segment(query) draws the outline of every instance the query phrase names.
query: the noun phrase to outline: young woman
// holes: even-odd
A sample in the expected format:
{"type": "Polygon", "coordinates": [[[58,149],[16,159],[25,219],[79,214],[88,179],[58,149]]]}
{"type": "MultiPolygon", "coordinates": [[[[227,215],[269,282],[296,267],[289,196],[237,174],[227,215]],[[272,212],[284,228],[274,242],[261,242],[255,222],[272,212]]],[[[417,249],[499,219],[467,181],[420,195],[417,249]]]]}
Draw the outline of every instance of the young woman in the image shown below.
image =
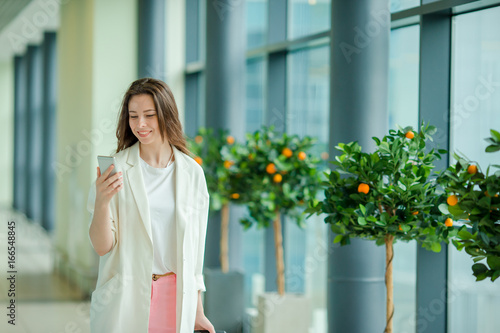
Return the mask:
{"type": "Polygon", "coordinates": [[[89,228],[89,237],[94,249],[100,256],[98,277],[96,290],[92,293],[90,315],[91,332],[120,333],[191,333],[196,329],[204,329],[214,333],[214,328],[204,314],[200,293],[205,290],[202,272],[208,215],[209,197],[203,170],[189,155],[173,94],[163,81],[146,78],[133,82],[123,98],[116,135],[118,142],[115,158],[115,165],[102,172],[97,167],[97,178],[90,189],[87,207],[92,216],[89,228]],[[113,169],[117,171],[115,175],[108,177],[113,169]]]}

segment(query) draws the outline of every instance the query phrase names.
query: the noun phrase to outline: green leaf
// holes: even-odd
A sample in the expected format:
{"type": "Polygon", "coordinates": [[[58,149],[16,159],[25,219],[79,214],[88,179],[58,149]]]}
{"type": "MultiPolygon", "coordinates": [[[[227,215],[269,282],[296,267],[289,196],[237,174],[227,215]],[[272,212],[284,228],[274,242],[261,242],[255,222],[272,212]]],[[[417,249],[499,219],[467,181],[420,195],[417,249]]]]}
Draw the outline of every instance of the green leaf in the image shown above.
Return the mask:
{"type": "Polygon", "coordinates": [[[500,257],[492,256],[488,256],[487,259],[487,263],[491,270],[500,270],[500,257]]]}
{"type": "Polygon", "coordinates": [[[473,238],[472,234],[464,228],[458,232],[458,237],[463,240],[468,240],[473,238]]]}
{"type": "Polygon", "coordinates": [[[485,264],[479,263],[477,263],[473,265],[472,268],[473,271],[475,276],[477,276],[488,271],[488,269],[485,264]]]}
{"type": "Polygon", "coordinates": [[[481,273],[477,275],[476,276],[476,281],[480,281],[486,279],[484,278],[488,277],[488,272],[485,272],[481,273]]]}
{"type": "Polygon", "coordinates": [[[366,217],[366,210],[365,206],[364,206],[361,204],[359,204],[360,209],[364,217],[365,215],[366,217]]]}
{"type": "Polygon", "coordinates": [[[335,243],[339,243],[342,239],[343,235],[337,235],[334,239],[333,243],[334,242],[335,243]]]}
{"type": "Polygon", "coordinates": [[[491,136],[494,137],[497,142],[500,142],[500,133],[497,131],[493,129],[490,129],[491,136]]]}
{"type": "Polygon", "coordinates": [[[500,151],[500,145],[490,145],[486,147],[485,151],[488,152],[495,152],[500,151]]]}
{"type": "Polygon", "coordinates": [[[454,206],[448,206],[448,209],[450,213],[451,214],[456,218],[465,218],[469,216],[464,212],[464,210],[460,208],[458,204],[454,206]]]}
{"type": "Polygon", "coordinates": [[[441,250],[441,244],[438,242],[433,242],[431,245],[431,250],[434,252],[440,252],[441,250]]]}
{"type": "Polygon", "coordinates": [[[443,203],[439,205],[438,208],[442,214],[449,215],[450,213],[448,209],[448,205],[444,203],[443,203]]]}
{"type": "Polygon", "coordinates": [[[367,223],[367,222],[364,217],[358,217],[358,219],[357,220],[359,225],[366,225],[367,223]]]}
{"type": "Polygon", "coordinates": [[[500,275],[500,270],[496,270],[493,274],[491,278],[491,281],[494,282],[500,275]]]}

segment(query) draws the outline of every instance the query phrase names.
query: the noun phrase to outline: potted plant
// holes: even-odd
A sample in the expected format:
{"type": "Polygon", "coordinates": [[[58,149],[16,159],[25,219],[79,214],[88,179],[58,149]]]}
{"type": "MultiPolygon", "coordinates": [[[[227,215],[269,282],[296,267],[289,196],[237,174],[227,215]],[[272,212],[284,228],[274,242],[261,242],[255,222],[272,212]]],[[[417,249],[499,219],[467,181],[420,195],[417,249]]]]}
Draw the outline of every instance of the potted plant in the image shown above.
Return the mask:
{"type": "MultiPolygon", "coordinates": [[[[248,215],[239,221],[247,228],[255,225],[259,228],[272,226],[274,230],[274,240],[275,248],[278,295],[262,295],[258,303],[267,309],[259,309],[257,331],[266,332],[273,327],[273,314],[282,314],[279,308],[286,308],[288,318],[293,320],[288,322],[292,332],[302,332],[309,327],[308,319],[301,320],[310,311],[308,301],[304,302],[294,295],[289,295],[289,301],[285,300],[285,269],[283,251],[281,217],[285,215],[294,220],[299,226],[303,226],[305,221],[303,210],[308,203],[315,200],[321,179],[321,172],[317,169],[320,159],[308,153],[316,140],[310,137],[299,138],[297,135],[277,134],[272,126],[262,128],[254,133],[246,135],[246,143],[244,148],[226,147],[221,151],[225,160],[235,161],[229,170],[236,176],[229,178],[235,183],[230,186],[235,192],[238,201],[245,204],[248,209],[248,215]],[[272,304],[273,311],[269,311],[269,304],[272,304]]],[[[289,332],[281,321],[281,330],[289,332]]]]}
{"type": "Polygon", "coordinates": [[[393,294],[392,264],[394,255],[393,245],[397,240],[406,241],[417,240],[427,249],[437,252],[441,251],[441,242],[454,234],[455,230],[445,224],[445,218],[436,207],[443,198],[437,195],[437,184],[432,174],[435,160],[440,158],[445,151],[432,149],[426,152],[426,143],[435,131],[435,127],[422,124],[420,132],[416,133],[411,126],[397,130],[390,130],[388,135],[381,139],[374,137],[376,148],[373,153],[363,152],[361,146],[356,142],[338,144],[336,148],[341,154],[332,162],[336,167],[328,175],[328,181],[323,182],[325,199],[306,210],[307,213],[326,214],[325,222],[331,224],[331,229],[336,235],[334,242],[344,245],[350,244],[350,238],[357,237],[376,241],[376,245],[386,245],[386,291],[387,321],[385,332],[392,333],[392,320],[394,312],[393,294]]]}
{"type": "MultiPolygon", "coordinates": [[[[494,282],[500,275],[500,170],[492,172],[489,166],[484,173],[477,163],[473,162],[462,156],[455,154],[456,164],[449,167],[439,178],[440,182],[446,190],[447,196],[447,202],[440,205],[441,211],[445,214],[450,214],[456,220],[461,220],[464,224],[459,228],[458,235],[459,240],[453,242],[459,251],[463,249],[473,258],[472,272],[477,281],[489,278],[494,282]]],[[[486,148],[487,152],[500,151],[500,133],[491,129],[491,137],[486,140],[491,144],[486,148]]],[[[499,164],[492,167],[500,168],[499,164]]],[[[453,221],[450,216],[449,221],[453,221]]]]}
{"type": "Polygon", "coordinates": [[[229,170],[234,162],[223,158],[221,151],[225,149],[240,147],[233,136],[229,135],[227,130],[218,130],[216,134],[212,128],[200,128],[193,140],[188,138],[189,149],[195,155],[194,159],[201,165],[205,173],[210,199],[210,213],[213,217],[214,213],[220,212],[221,229],[220,246],[220,260],[221,270],[205,268],[204,272],[207,289],[205,296],[205,312],[211,319],[215,326],[225,330],[229,333],[236,332],[241,332],[243,324],[244,308],[244,278],[242,272],[229,270],[228,243],[230,208],[230,203],[239,198],[232,194],[236,191],[231,187],[238,184],[231,179],[236,176],[229,170]]]}

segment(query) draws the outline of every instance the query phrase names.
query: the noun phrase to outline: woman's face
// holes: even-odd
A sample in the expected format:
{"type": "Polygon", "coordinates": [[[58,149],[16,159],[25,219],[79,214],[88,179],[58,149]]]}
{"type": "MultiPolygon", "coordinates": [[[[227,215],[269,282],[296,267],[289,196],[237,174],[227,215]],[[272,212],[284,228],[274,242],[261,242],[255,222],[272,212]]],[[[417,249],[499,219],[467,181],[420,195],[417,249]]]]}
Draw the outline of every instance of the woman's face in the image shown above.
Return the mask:
{"type": "Polygon", "coordinates": [[[134,134],[142,144],[149,144],[154,142],[161,143],[162,141],[161,135],[159,129],[157,113],[152,96],[148,94],[133,95],[129,102],[128,108],[129,110],[129,126],[134,134]]]}

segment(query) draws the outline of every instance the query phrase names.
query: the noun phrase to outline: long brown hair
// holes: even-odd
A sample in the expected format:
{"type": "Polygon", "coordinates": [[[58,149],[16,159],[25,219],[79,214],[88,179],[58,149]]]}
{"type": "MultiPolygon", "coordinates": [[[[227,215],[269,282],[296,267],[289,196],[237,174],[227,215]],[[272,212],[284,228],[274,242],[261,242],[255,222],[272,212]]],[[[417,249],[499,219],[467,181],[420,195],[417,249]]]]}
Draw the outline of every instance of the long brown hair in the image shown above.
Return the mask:
{"type": "Polygon", "coordinates": [[[163,81],[151,78],[143,78],[135,81],[131,84],[124,96],[122,101],[116,134],[118,141],[116,153],[129,147],[136,143],[139,139],[133,134],[129,124],[129,103],[132,96],[144,94],[152,96],[158,117],[158,123],[162,140],[164,140],[167,134],[169,142],[181,151],[189,156],[194,156],[187,148],[186,141],[178,115],[178,111],[174,97],[168,85],[163,81]]]}

